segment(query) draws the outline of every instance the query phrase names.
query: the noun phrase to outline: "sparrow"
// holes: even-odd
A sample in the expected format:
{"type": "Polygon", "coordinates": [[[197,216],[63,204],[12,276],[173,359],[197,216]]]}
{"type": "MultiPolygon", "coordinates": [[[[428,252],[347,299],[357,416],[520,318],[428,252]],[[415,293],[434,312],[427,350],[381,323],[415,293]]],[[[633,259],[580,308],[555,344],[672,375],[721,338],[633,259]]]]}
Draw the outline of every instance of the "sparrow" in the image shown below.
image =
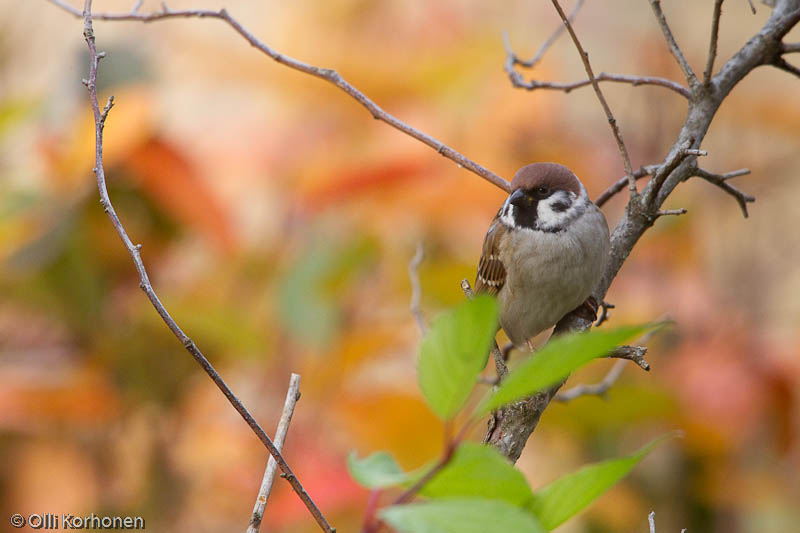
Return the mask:
{"type": "Polygon", "coordinates": [[[534,163],[522,167],[513,177],[510,193],[495,216],[485,236],[475,284],[477,293],[487,293],[497,297],[500,325],[516,348],[531,347],[530,339],[554,325],[564,316],[587,300],[598,283],[609,254],[610,244],[608,224],[602,212],[588,197],[586,189],[576,175],[565,166],[554,163],[534,163]]]}

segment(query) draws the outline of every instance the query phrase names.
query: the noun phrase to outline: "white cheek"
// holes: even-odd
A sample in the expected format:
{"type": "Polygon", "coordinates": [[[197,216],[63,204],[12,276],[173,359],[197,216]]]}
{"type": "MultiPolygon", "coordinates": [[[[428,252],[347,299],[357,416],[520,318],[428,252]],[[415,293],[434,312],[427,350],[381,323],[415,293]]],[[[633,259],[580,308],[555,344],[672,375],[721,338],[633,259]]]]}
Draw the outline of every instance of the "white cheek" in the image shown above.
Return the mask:
{"type": "Polygon", "coordinates": [[[502,215],[501,215],[500,219],[502,223],[509,227],[514,227],[515,225],[513,214],[514,206],[510,204],[506,204],[503,209],[502,215]]]}
{"type": "Polygon", "coordinates": [[[574,195],[570,194],[568,198],[566,193],[558,192],[547,199],[540,202],[537,207],[537,216],[539,226],[545,229],[560,227],[569,219],[573,216],[571,208],[560,212],[553,209],[553,204],[567,202],[573,205],[574,199],[574,195]]]}

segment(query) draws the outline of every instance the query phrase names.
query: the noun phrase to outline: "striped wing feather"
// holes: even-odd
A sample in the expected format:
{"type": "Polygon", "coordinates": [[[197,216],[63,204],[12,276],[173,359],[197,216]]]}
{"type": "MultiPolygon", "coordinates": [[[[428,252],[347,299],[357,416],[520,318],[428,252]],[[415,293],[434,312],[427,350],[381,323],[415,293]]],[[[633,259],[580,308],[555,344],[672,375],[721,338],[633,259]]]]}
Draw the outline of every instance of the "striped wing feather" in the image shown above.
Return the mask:
{"type": "Polygon", "coordinates": [[[508,229],[495,217],[488,231],[483,244],[482,254],[479,262],[477,275],[475,283],[475,293],[487,293],[493,296],[497,294],[502,288],[505,282],[506,276],[506,270],[499,256],[499,245],[503,236],[508,229]]]}

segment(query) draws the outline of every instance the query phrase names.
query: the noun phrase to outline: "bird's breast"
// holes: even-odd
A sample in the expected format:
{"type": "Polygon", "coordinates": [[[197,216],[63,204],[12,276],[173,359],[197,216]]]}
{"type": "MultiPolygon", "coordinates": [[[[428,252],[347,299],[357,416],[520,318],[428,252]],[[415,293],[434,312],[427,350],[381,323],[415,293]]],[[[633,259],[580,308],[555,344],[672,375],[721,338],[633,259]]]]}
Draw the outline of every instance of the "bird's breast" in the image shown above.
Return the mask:
{"type": "Polygon", "coordinates": [[[565,315],[585,301],[598,282],[608,255],[609,245],[608,229],[602,214],[596,209],[588,211],[560,232],[542,232],[523,229],[513,231],[500,251],[507,271],[506,283],[498,295],[501,309],[501,324],[514,345],[521,345],[530,338],[553,325],[565,315]]]}

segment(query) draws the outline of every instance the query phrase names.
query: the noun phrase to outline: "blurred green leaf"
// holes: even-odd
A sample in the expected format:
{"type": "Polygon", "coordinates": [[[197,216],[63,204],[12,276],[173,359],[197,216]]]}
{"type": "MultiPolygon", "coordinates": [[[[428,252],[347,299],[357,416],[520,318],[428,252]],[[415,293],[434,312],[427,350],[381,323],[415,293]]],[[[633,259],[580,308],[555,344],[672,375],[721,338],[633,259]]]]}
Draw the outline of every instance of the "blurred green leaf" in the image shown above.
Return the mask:
{"type": "Polygon", "coordinates": [[[499,500],[477,499],[459,499],[453,500],[436,501],[389,507],[381,512],[381,517],[400,533],[541,533],[545,531],[533,515],[520,508],[499,500]]]}
{"type": "Polygon", "coordinates": [[[372,239],[363,238],[340,247],[326,243],[316,243],[290,267],[281,287],[279,299],[283,319],[288,330],[299,341],[317,347],[326,344],[338,329],[341,316],[338,297],[355,274],[376,255],[376,245],[372,239]]]}
{"type": "Polygon", "coordinates": [[[486,364],[490,345],[497,329],[497,305],[494,299],[488,296],[479,296],[472,300],[464,302],[454,309],[441,314],[434,321],[430,329],[422,340],[418,368],[420,387],[429,405],[436,414],[443,419],[448,419],[455,415],[465,402],[475,384],[477,377],[486,364]]]}
{"type": "Polygon", "coordinates": [[[358,459],[355,452],[351,452],[347,459],[347,468],[352,478],[361,485],[370,489],[384,488],[403,484],[407,482],[409,478],[407,474],[403,472],[391,454],[387,452],[376,452],[363,459],[358,459]]]}
{"type": "Polygon", "coordinates": [[[566,475],[536,491],[532,502],[529,508],[547,530],[552,530],[582,510],[630,472],[632,468],[656,446],[666,439],[676,435],[671,433],[657,438],[630,456],[601,462],[586,466],[571,474],[566,475]]]}
{"type": "Polygon", "coordinates": [[[624,327],[611,330],[598,330],[564,335],[552,340],[516,368],[512,370],[496,391],[485,398],[478,408],[478,412],[485,414],[501,406],[530,395],[556,383],[581,366],[595,358],[603,356],[616,347],[659,325],[643,325],[624,327]]]}
{"type": "Polygon", "coordinates": [[[492,447],[472,442],[464,442],[458,448],[448,465],[421,489],[420,494],[433,498],[476,497],[503,500],[511,504],[519,506],[528,504],[533,498],[533,494],[523,474],[511,464],[509,460],[492,447]]]}

